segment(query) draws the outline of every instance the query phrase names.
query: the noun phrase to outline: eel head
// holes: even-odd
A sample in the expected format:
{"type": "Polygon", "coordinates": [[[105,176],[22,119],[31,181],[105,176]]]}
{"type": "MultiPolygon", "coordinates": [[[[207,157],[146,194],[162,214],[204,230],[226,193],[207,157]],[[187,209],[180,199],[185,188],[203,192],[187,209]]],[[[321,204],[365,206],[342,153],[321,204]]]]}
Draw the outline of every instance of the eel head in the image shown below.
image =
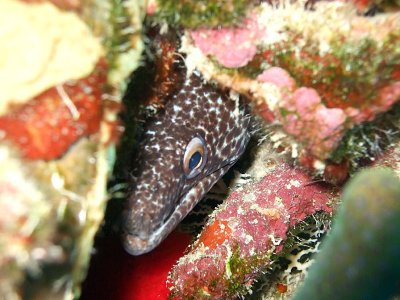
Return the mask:
{"type": "Polygon", "coordinates": [[[222,176],[238,159],[243,153],[250,138],[250,118],[239,102],[239,97],[231,97],[211,84],[205,83],[199,73],[195,71],[183,82],[182,87],[173,94],[161,112],[147,124],[144,137],[140,144],[132,173],[132,179],[124,212],[123,237],[125,250],[133,255],[139,255],[151,251],[170,233],[222,176]]]}

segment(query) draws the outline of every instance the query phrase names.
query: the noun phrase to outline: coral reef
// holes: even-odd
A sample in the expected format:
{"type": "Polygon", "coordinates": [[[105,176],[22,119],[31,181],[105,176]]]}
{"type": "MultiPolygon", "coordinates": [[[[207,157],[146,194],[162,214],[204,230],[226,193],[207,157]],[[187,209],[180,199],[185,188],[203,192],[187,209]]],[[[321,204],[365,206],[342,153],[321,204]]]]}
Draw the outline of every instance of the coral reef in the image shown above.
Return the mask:
{"type": "Polygon", "coordinates": [[[333,222],[333,229],[323,243],[322,248],[308,274],[305,281],[294,298],[298,300],[305,299],[388,299],[398,292],[400,273],[400,263],[398,256],[400,249],[400,181],[391,169],[383,168],[372,168],[362,171],[353,178],[345,188],[342,197],[342,204],[333,222]]]}
{"type": "Polygon", "coordinates": [[[30,6],[18,1],[6,0],[2,2],[1,19],[1,27],[4,28],[0,35],[0,40],[2,45],[1,54],[3,58],[0,63],[0,87],[2,91],[0,98],[1,106],[0,114],[4,114],[10,103],[23,103],[35,95],[61,82],[69,80],[75,80],[89,75],[102,55],[102,48],[99,42],[91,33],[86,24],[79,19],[77,15],[69,13],[63,13],[53,5],[46,2],[30,6]],[[65,67],[65,61],[70,62],[65,67]],[[30,68],[25,67],[30,62],[30,68]],[[40,14],[43,18],[36,18],[40,14]],[[25,48],[29,44],[29,51],[25,48]]]}
{"type": "Polygon", "coordinates": [[[373,166],[378,166],[390,168],[396,173],[399,178],[400,178],[400,142],[398,141],[396,142],[391,144],[391,145],[385,152],[380,155],[379,159],[378,159],[374,162],[373,166]]]}
{"type": "Polygon", "coordinates": [[[94,32],[102,37],[108,64],[109,64],[108,80],[108,84],[113,87],[113,94],[116,94],[117,99],[121,98],[126,90],[131,73],[140,66],[141,56],[144,49],[144,43],[142,39],[142,25],[145,15],[145,8],[146,0],[102,1],[96,0],[88,4],[83,11],[83,16],[94,32]]]}
{"type": "MultiPolygon", "coordinates": [[[[332,1],[305,2],[301,1],[276,1],[271,4],[255,2],[245,5],[241,2],[222,3],[216,6],[214,1],[201,1],[194,4],[187,1],[148,1],[149,24],[158,23],[158,27],[150,28],[149,40],[156,41],[153,45],[155,66],[153,70],[144,65],[134,78],[135,91],[128,91],[126,104],[135,117],[138,110],[144,112],[133,99],[144,98],[150,117],[162,110],[181,83],[173,62],[183,53],[189,76],[196,68],[208,81],[215,81],[222,86],[244,94],[253,100],[251,106],[268,124],[259,128],[271,148],[255,155],[266,160],[255,162],[250,174],[250,184],[234,190],[225,202],[213,214],[196,241],[179,261],[170,274],[171,297],[178,299],[229,299],[249,293],[255,280],[272,265],[272,261],[289,253],[295,231],[300,235],[307,229],[302,225],[320,211],[329,224],[329,217],[336,207],[339,190],[325,184],[321,179],[340,185],[363,164],[377,159],[382,154],[391,162],[396,148],[399,107],[397,103],[400,97],[398,68],[400,64],[398,30],[400,22],[398,9],[380,11],[376,15],[369,11],[375,4],[354,2],[332,1]],[[153,72],[152,84],[140,75],[147,72],[153,72]],[[183,29],[185,33],[176,35],[167,29],[183,29]],[[308,168],[312,175],[298,166],[308,168]],[[368,11],[368,17],[360,14],[368,11]]],[[[273,285],[273,294],[280,293],[283,298],[291,296],[297,285],[283,281],[273,285]]],[[[132,136],[137,129],[134,124],[127,136],[132,136]]]]}
{"type": "Polygon", "coordinates": [[[331,154],[331,161],[336,162],[348,162],[350,169],[357,170],[363,161],[372,162],[380,160],[383,155],[384,157],[387,150],[394,148],[398,143],[397,131],[400,126],[400,104],[395,104],[392,109],[385,113],[379,115],[372,121],[363,123],[355,126],[347,132],[341,141],[338,148],[331,154]]]}
{"type": "MultiPolygon", "coordinates": [[[[353,1],[278,1],[270,3],[252,3],[230,22],[215,13],[215,19],[198,20],[204,16],[195,7],[185,6],[185,17],[173,13],[166,1],[151,2],[151,13],[164,31],[167,25],[186,29],[179,41],[189,73],[197,68],[207,80],[215,81],[222,86],[251,97],[254,110],[268,125],[259,130],[266,134],[271,148],[267,151],[268,162],[255,162],[250,175],[252,182],[247,186],[235,190],[213,214],[196,241],[179,261],[170,274],[171,297],[178,299],[227,299],[248,294],[255,279],[271,265],[271,260],[279,256],[286,245],[290,231],[319,210],[329,214],[335,210],[338,191],[319,182],[320,178],[340,186],[362,166],[372,161],[383,160],[393,168],[398,168],[398,119],[400,92],[400,79],[398,69],[400,65],[399,44],[400,13],[397,6],[384,3],[353,1]],[[281,153],[278,166],[273,158],[281,153]],[[314,176],[296,167],[300,165],[314,176]],[[379,13],[373,12],[377,6],[379,13]]],[[[293,287],[280,283],[278,290],[283,296],[289,288],[293,293],[293,287]]],[[[205,12],[212,0],[202,6],[205,12]]],[[[185,0],[173,5],[186,5],[185,0]]]]}
{"type": "MultiPolygon", "coordinates": [[[[253,111],[260,118],[259,134],[269,141],[258,147],[253,165],[247,172],[247,185],[237,185],[226,200],[214,213],[195,242],[170,273],[171,298],[184,299],[202,298],[227,299],[249,294],[254,281],[294,244],[293,238],[317,212],[327,219],[335,213],[339,191],[321,180],[340,185],[367,163],[390,167],[398,175],[400,171],[399,139],[400,85],[400,14],[398,1],[359,0],[349,1],[231,1],[109,0],[2,0],[0,6],[0,91],[0,206],[5,212],[0,220],[0,296],[9,299],[57,297],[78,298],[93,247],[93,238],[103,220],[107,197],[107,180],[115,159],[115,143],[122,130],[117,119],[122,95],[127,91],[125,98],[127,130],[121,148],[136,145],[136,122],[146,114],[152,116],[175,94],[185,76],[178,76],[175,64],[177,56],[182,57],[190,74],[196,69],[207,80],[250,98],[253,111]],[[153,72],[154,85],[140,77],[145,66],[134,76],[132,85],[140,86],[142,93],[127,90],[129,74],[141,65],[141,54],[145,47],[141,34],[143,23],[149,27],[149,40],[154,40],[155,68],[145,72],[153,72]]],[[[387,296],[393,292],[393,281],[400,268],[396,259],[384,266],[392,278],[381,276],[381,256],[392,257],[397,251],[399,183],[388,170],[373,169],[357,176],[345,190],[335,227],[307,280],[319,282],[323,290],[299,290],[298,299],[309,298],[308,293],[329,294],[334,286],[326,283],[330,281],[347,288],[336,288],[336,292],[358,293],[365,291],[357,285],[383,285],[376,297],[387,296]],[[354,283],[345,276],[332,278],[333,274],[323,275],[326,268],[345,270],[360,281],[354,283]],[[367,276],[371,272],[385,281],[370,282],[367,276]],[[386,247],[372,248],[371,240],[378,241],[386,247]],[[341,236],[348,228],[357,234],[341,236]],[[336,264],[331,267],[332,258],[337,256],[336,264]]],[[[289,297],[295,288],[287,282],[277,282],[271,294],[289,297]]],[[[122,168],[131,153],[121,158],[117,169],[122,168]]]]}

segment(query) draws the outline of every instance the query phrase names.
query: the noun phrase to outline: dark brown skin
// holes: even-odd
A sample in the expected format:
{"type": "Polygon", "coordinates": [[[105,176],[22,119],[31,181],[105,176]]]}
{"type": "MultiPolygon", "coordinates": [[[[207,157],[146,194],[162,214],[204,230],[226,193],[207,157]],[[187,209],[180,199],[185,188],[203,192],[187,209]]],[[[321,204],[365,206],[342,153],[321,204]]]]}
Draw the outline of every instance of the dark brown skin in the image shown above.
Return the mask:
{"type": "Polygon", "coordinates": [[[184,80],[181,88],[173,94],[161,113],[156,116],[147,126],[144,138],[140,144],[138,153],[132,173],[132,181],[126,208],[124,212],[124,244],[126,251],[133,255],[138,255],[151,251],[167,236],[238,159],[243,153],[251,136],[250,129],[250,117],[239,104],[239,97],[231,97],[226,93],[221,91],[211,84],[205,83],[199,72],[195,71],[184,80]]]}

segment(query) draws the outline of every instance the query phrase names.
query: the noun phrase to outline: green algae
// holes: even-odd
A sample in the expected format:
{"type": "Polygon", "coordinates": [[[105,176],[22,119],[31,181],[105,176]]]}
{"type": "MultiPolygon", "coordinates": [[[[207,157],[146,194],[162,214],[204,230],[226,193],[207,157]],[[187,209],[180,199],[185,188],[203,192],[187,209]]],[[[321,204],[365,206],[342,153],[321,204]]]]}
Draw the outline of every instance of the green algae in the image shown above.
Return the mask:
{"type": "Polygon", "coordinates": [[[155,16],[156,21],[160,23],[165,22],[174,27],[179,27],[181,26],[188,29],[201,28],[207,28],[219,26],[227,26],[236,24],[245,14],[249,6],[249,2],[241,0],[224,0],[226,1],[208,0],[193,1],[185,0],[161,0],[158,2],[159,8],[155,16]]]}
{"type": "Polygon", "coordinates": [[[361,163],[372,160],[383,153],[383,149],[387,148],[392,143],[399,139],[399,133],[398,129],[400,126],[400,104],[396,104],[390,111],[378,115],[374,121],[361,123],[348,130],[338,146],[331,154],[329,158],[332,162],[339,163],[343,161],[348,161],[350,164],[350,172],[352,173],[358,169],[361,163]]]}
{"type": "MultiPolygon", "coordinates": [[[[247,256],[242,255],[239,245],[233,246],[233,251],[226,264],[229,265],[229,276],[225,276],[225,285],[227,288],[227,294],[232,297],[244,296],[248,293],[253,282],[254,278],[253,274],[257,273],[262,268],[266,268],[271,256],[270,252],[264,253],[260,253],[247,256]]],[[[225,274],[228,273],[226,269],[225,274]]]]}
{"type": "Polygon", "coordinates": [[[123,4],[123,0],[110,0],[110,9],[108,17],[109,26],[108,31],[108,35],[104,38],[104,44],[107,49],[106,55],[110,70],[117,68],[117,57],[128,49],[130,44],[131,34],[129,31],[123,30],[130,27],[129,15],[127,9],[123,4]]]}
{"type": "Polygon", "coordinates": [[[298,86],[303,86],[315,88],[321,97],[323,103],[330,108],[336,107],[341,108],[351,107],[364,108],[378,101],[377,97],[380,89],[398,80],[394,74],[400,63],[400,29],[390,34],[382,43],[367,37],[356,41],[352,40],[346,41],[345,37],[339,37],[331,43],[329,51],[322,54],[313,40],[307,40],[299,49],[296,42],[299,38],[298,34],[292,33],[292,37],[288,41],[266,47],[258,56],[264,56],[270,66],[276,66],[285,69],[295,80],[298,86]]]}

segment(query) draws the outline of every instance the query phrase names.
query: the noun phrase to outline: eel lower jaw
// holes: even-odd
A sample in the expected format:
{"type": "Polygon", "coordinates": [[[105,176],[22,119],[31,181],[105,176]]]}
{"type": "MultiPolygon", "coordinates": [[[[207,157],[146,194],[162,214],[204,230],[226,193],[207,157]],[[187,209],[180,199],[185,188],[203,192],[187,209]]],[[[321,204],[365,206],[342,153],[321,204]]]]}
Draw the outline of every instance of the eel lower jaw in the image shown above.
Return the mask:
{"type": "Polygon", "coordinates": [[[135,256],[140,255],[147,253],[151,251],[155,248],[171,233],[173,229],[177,226],[181,219],[175,216],[181,213],[178,211],[179,207],[177,207],[169,219],[164,223],[157,229],[149,234],[148,236],[144,236],[142,231],[138,234],[132,233],[127,230],[123,233],[123,245],[126,251],[130,254],[135,256]]]}
{"type": "Polygon", "coordinates": [[[128,231],[130,229],[125,229],[123,236],[123,246],[128,253],[135,256],[144,254],[150,252],[162,242],[177,226],[181,221],[194,207],[217,181],[222,177],[231,166],[232,165],[227,165],[204,178],[185,194],[181,198],[181,200],[171,215],[159,228],[152,232],[146,237],[141,234],[136,234],[128,231]]]}
{"type": "Polygon", "coordinates": [[[123,234],[123,245],[126,251],[130,254],[135,256],[140,255],[147,253],[151,251],[155,248],[174,230],[179,223],[193,208],[198,202],[202,198],[196,199],[193,202],[190,196],[190,192],[195,190],[197,186],[196,186],[182,197],[179,205],[175,209],[169,218],[163,223],[154,231],[145,237],[142,232],[138,233],[131,233],[127,228],[123,234]]]}

